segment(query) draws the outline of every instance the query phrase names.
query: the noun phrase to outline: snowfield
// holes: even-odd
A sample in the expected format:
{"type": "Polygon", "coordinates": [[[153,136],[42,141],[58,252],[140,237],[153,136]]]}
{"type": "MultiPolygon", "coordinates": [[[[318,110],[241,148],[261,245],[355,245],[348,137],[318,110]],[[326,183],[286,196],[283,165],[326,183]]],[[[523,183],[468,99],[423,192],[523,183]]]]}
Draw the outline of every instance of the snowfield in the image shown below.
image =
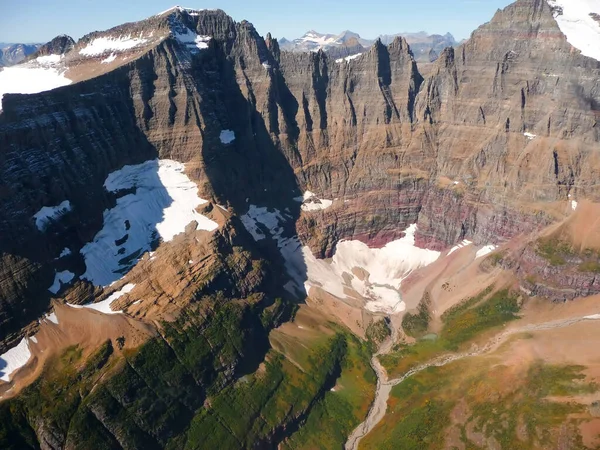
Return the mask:
{"type": "Polygon", "coordinates": [[[84,56],[98,56],[108,52],[126,51],[145,44],[149,41],[143,38],[133,38],[130,36],[122,36],[118,38],[108,37],[102,37],[94,39],[88,43],[88,45],[80,50],[79,53],[84,56]]]}
{"type": "Polygon", "coordinates": [[[58,220],[65,214],[69,212],[72,208],[70,202],[66,200],[57,205],[58,206],[42,207],[33,217],[35,220],[36,226],[39,231],[45,231],[52,221],[58,220]]]}
{"type": "Polygon", "coordinates": [[[494,251],[497,247],[496,245],[491,244],[483,247],[479,250],[477,252],[475,258],[476,259],[486,256],[494,251]]]}
{"type": "Polygon", "coordinates": [[[186,46],[190,51],[195,52],[208,48],[208,42],[210,42],[211,38],[210,36],[202,36],[197,34],[185,26],[183,32],[175,32],[174,34],[175,38],[186,46]]]}
{"type": "Polygon", "coordinates": [[[24,337],[17,346],[0,355],[0,379],[6,382],[10,382],[10,375],[25,365],[31,356],[28,339],[24,337]]]}
{"type": "Polygon", "coordinates": [[[284,237],[284,226],[287,219],[280,211],[250,205],[249,210],[241,219],[248,232],[258,241],[265,239],[268,233],[276,242],[284,261],[286,270],[292,281],[286,285],[286,289],[293,294],[307,295],[311,287],[319,288],[341,299],[365,300],[365,308],[370,311],[394,314],[405,310],[406,306],[402,300],[399,290],[402,282],[412,271],[430,264],[439,258],[440,252],[418,248],[415,244],[416,225],[412,225],[406,230],[403,238],[392,242],[380,249],[374,249],[359,241],[342,241],[338,243],[335,254],[331,260],[322,260],[315,258],[308,246],[302,247],[297,236],[284,237]]]}
{"type": "Polygon", "coordinates": [[[468,240],[463,240],[462,242],[451,248],[447,255],[448,256],[460,249],[468,246],[472,244],[472,242],[468,240]]]}
{"type": "Polygon", "coordinates": [[[122,289],[113,293],[109,297],[102,301],[96,303],[92,303],[85,305],[80,305],[68,304],[68,306],[78,309],[90,309],[95,310],[101,312],[105,314],[118,314],[123,312],[120,310],[113,310],[110,305],[116,300],[120,298],[124,295],[130,293],[134,288],[136,284],[126,284],[122,289]]]}
{"type": "Polygon", "coordinates": [[[362,53],[358,53],[358,54],[348,56],[343,58],[337,59],[334,61],[339,64],[343,62],[347,62],[348,63],[353,60],[356,59],[362,55],[362,53]]]}
{"type": "Polygon", "coordinates": [[[103,64],[107,64],[112,62],[116,60],[117,56],[115,53],[110,53],[112,54],[100,62],[103,64]]]}
{"type": "Polygon", "coordinates": [[[551,7],[555,8],[554,17],[561,31],[566,37],[568,42],[574,47],[581,51],[583,55],[600,61],[600,23],[593,18],[590,14],[600,14],[600,1],[596,0],[546,0],[551,7]]]}
{"type": "Polygon", "coordinates": [[[75,276],[73,272],[67,271],[60,272],[56,272],[54,280],[53,285],[47,289],[53,294],[57,294],[59,292],[63,285],[69,284],[75,276]]]}
{"type": "Polygon", "coordinates": [[[213,231],[218,228],[218,224],[195,211],[197,207],[208,202],[198,196],[197,186],[184,174],[184,164],[171,160],[151,160],[141,164],[126,166],[108,175],[104,185],[107,191],[118,194],[122,190],[135,189],[135,192],[120,196],[115,207],[104,211],[104,225],[91,242],[85,245],[80,251],[85,260],[86,271],[81,277],[97,285],[108,285],[119,279],[136,264],[143,253],[152,249],[152,245],[160,238],[164,242],[171,241],[176,235],[185,231],[186,226],[193,221],[197,222],[197,230],[213,231]]]}
{"type": "MultiPolygon", "coordinates": [[[[57,67],[47,67],[30,64],[25,64],[12,67],[8,67],[0,71],[0,112],[2,109],[2,97],[6,94],[12,93],[27,94],[31,94],[51,90],[55,88],[71,84],[72,81],[64,76],[64,71],[57,67]]],[[[40,57],[43,58],[51,58],[49,57],[40,57]]]]}
{"type": "Polygon", "coordinates": [[[315,194],[307,190],[302,197],[298,197],[293,200],[303,203],[301,207],[302,210],[308,212],[313,211],[324,210],[328,208],[333,204],[332,200],[323,199],[319,199],[315,194]]]}

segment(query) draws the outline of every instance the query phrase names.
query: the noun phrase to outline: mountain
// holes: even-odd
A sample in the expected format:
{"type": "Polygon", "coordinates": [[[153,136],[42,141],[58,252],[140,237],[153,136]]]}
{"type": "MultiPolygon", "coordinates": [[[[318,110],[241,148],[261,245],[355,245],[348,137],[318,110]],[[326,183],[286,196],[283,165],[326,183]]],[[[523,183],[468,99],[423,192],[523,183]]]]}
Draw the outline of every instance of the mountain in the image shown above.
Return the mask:
{"type": "Polygon", "coordinates": [[[41,44],[6,44],[0,43],[0,67],[5,66],[9,66],[17,64],[22,61],[28,56],[36,52],[41,44]]]}
{"type": "Polygon", "coordinates": [[[378,37],[385,45],[389,45],[398,36],[404,37],[411,47],[417,61],[421,61],[425,62],[434,61],[443,50],[448,47],[455,47],[459,44],[449,32],[444,35],[434,34],[430,35],[425,32],[419,32],[417,33],[401,33],[394,35],[382,35],[378,37]]]}
{"type": "MultiPolygon", "coordinates": [[[[476,30],[466,42],[440,51],[434,63],[419,63],[406,37],[375,41],[362,53],[336,57],[326,52],[288,52],[268,33],[263,39],[249,21],[236,22],[223,11],[176,7],[144,20],[90,33],[76,42],[61,36],[27,61],[1,71],[0,158],[0,442],[2,448],[431,448],[595,448],[597,438],[600,280],[600,197],[597,190],[600,84],[600,26],[587,1],[517,0],[476,30]]],[[[312,34],[305,42],[332,42],[333,36],[312,34]]],[[[363,44],[350,33],[343,42],[349,47],[363,44]]]]}
{"type": "MultiPolygon", "coordinates": [[[[373,44],[376,40],[363,39],[356,33],[345,31],[338,35],[326,34],[321,34],[314,31],[310,31],[300,38],[289,41],[284,38],[279,42],[281,50],[299,52],[324,50],[325,52],[332,53],[334,58],[361,53],[373,44]]],[[[399,33],[392,35],[381,35],[377,38],[385,45],[391,44],[395,38],[400,36],[404,37],[411,47],[417,61],[429,62],[436,59],[439,54],[447,47],[452,47],[458,44],[450,33],[443,35],[430,35],[425,32],[417,33],[399,33]]]]}

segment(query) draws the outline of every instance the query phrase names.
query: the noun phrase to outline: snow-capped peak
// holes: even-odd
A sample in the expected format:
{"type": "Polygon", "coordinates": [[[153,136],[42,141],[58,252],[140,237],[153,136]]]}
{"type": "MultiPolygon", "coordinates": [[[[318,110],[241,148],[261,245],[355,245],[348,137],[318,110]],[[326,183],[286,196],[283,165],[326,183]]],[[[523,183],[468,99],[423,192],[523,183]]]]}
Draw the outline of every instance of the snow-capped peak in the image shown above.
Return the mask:
{"type": "Polygon", "coordinates": [[[574,47],[580,50],[583,55],[600,61],[600,0],[546,0],[549,6],[553,9],[554,17],[561,31],[566,37],[568,42],[574,47]]]}
{"type": "Polygon", "coordinates": [[[198,12],[206,10],[204,9],[199,9],[183,7],[176,5],[156,15],[156,16],[160,16],[168,14],[170,14],[177,11],[183,13],[187,13],[191,15],[197,15],[198,12]]]}

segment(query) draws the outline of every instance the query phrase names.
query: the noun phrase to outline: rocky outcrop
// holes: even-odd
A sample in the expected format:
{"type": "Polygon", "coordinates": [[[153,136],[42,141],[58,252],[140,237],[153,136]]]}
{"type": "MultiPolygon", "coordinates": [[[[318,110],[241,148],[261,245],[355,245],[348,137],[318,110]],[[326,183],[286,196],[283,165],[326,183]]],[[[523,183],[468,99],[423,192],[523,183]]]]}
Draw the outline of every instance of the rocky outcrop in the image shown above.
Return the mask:
{"type": "Polygon", "coordinates": [[[67,53],[72,50],[75,45],[75,41],[69,36],[65,35],[61,35],[56,37],[49,42],[43,45],[33,54],[26,59],[31,60],[41,56],[56,55],[63,55],[67,53]]]}

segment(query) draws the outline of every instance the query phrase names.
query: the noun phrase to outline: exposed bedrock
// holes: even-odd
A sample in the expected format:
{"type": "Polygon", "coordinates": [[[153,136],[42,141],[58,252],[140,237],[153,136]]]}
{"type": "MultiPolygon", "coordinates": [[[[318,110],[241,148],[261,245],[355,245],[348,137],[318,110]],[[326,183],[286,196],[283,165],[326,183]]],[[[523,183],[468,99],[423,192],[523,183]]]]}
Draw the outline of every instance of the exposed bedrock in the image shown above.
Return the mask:
{"type": "MultiPolygon", "coordinates": [[[[248,203],[291,209],[292,215],[299,216],[299,204],[291,199],[306,190],[335,201],[329,209],[301,214],[297,226],[300,237],[320,256],[331,256],[339,239],[359,239],[378,246],[399,237],[409,224],[418,223],[417,243],[440,250],[466,237],[482,244],[497,243],[552,222],[543,205],[573,197],[600,200],[596,187],[599,134],[597,123],[600,100],[600,62],[579,55],[561,33],[545,0],[519,0],[474,32],[470,39],[456,50],[446,49],[423,78],[406,41],[399,37],[387,47],[378,42],[356,59],[337,63],[322,52],[309,54],[281,52],[275,39],[263,39],[249,22],[236,23],[221,11],[201,11],[195,16],[179,12],[108,30],[111,36],[152,27],[167,36],[142,54],[110,71],[53,91],[31,95],[6,95],[0,119],[0,340],[5,340],[48,308],[54,271],[69,270],[80,276],[86,268],[77,251],[101,229],[103,211],[116,201],[102,186],[109,173],[123,166],[158,157],[186,162],[186,174],[199,185],[200,195],[243,214],[248,203]],[[203,36],[213,36],[207,48],[194,53],[167,33],[184,26],[203,36]],[[73,209],[41,232],[32,217],[44,206],[56,206],[68,199],[73,209]],[[219,140],[222,130],[232,130],[236,140],[226,144],[219,140]],[[73,250],[72,257],[55,259],[66,246],[73,250]]],[[[103,35],[95,33],[74,47],[73,53],[92,38],[103,35]]],[[[93,288],[78,285],[86,295],[93,296],[93,288]]]]}

